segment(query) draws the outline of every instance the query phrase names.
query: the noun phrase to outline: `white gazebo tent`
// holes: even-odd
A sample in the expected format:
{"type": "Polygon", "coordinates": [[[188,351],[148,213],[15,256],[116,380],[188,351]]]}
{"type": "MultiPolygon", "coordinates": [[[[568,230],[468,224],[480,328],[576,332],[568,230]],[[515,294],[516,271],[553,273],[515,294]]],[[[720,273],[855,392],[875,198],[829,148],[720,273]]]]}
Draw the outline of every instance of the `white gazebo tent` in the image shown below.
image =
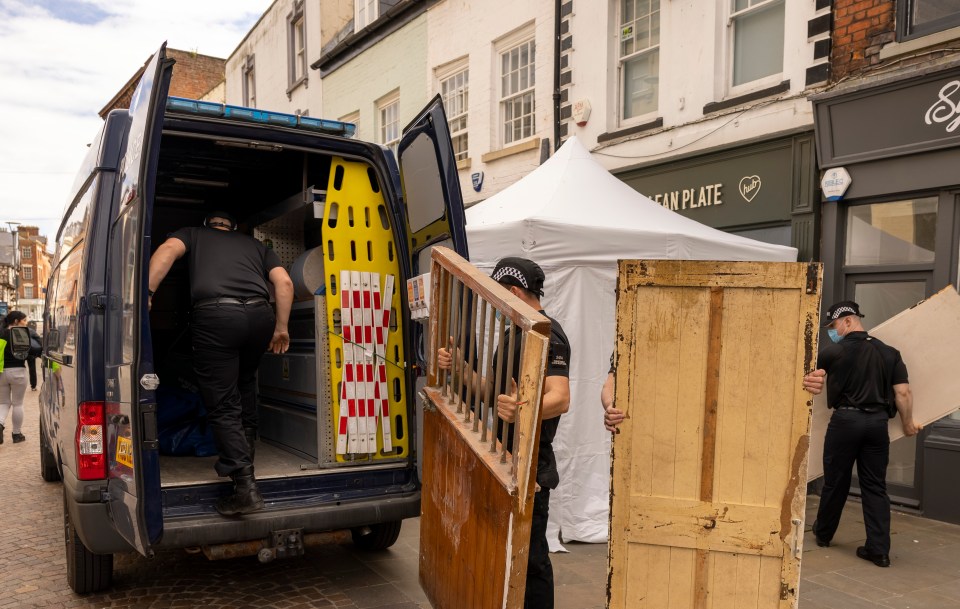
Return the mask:
{"type": "Polygon", "coordinates": [[[549,538],[553,552],[561,548],[555,537],[558,526],[564,541],[602,542],[607,540],[610,434],[604,430],[599,395],[608,370],[615,332],[615,290],[618,259],[673,259],[743,261],[796,261],[797,249],[764,243],[716,230],[666,209],[624,184],[595,161],[591,155],[573,136],[547,162],[510,187],[467,210],[467,233],[471,263],[489,272],[502,256],[522,256],[536,261],[547,275],[542,302],[547,313],[562,325],[571,343],[571,410],[562,417],[554,445],[562,482],[551,495],[549,538]]]}

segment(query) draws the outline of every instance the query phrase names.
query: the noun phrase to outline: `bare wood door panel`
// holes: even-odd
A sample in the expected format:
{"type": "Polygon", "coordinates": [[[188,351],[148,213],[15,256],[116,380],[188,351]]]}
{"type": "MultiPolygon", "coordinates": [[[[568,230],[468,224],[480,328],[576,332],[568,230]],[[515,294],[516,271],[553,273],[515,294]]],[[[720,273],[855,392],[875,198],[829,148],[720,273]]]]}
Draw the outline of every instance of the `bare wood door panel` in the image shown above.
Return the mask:
{"type": "Polygon", "coordinates": [[[615,404],[628,415],[613,444],[609,608],[689,608],[703,609],[795,607],[799,574],[810,398],[802,390],[800,378],[812,365],[816,348],[820,269],[803,264],[666,261],[621,261],[618,289],[615,404]]]}

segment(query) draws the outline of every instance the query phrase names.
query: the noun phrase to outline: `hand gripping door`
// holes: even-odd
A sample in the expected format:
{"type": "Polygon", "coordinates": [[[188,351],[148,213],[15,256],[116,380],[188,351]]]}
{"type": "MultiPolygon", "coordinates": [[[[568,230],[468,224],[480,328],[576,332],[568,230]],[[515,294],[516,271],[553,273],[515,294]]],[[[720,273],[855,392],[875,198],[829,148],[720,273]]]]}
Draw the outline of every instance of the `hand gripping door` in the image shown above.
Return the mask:
{"type": "Polygon", "coordinates": [[[421,503],[420,582],[435,609],[496,609],[519,607],[523,604],[537,462],[543,388],[551,322],[446,247],[432,250],[432,315],[430,319],[428,382],[420,398],[424,409],[423,435],[423,482],[421,503]],[[497,396],[515,387],[519,406],[512,434],[498,425],[497,396]],[[440,370],[435,356],[439,347],[452,342],[456,356],[450,370],[440,370]]]}
{"type": "Polygon", "coordinates": [[[163,531],[156,421],[156,377],[153,373],[146,280],[151,248],[149,229],[162,122],[173,62],[165,57],[165,43],[154,55],[134,93],[129,110],[130,124],[125,153],[119,169],[120,193],[109,234],[108,271],[108,304],[106,316],[106,452],[108,467],[109,509],[118,531],[138,552],[148,556],[152,554],[151,546],[158,541],[163,531]]]}
{"type": "Polygon", "coordinates": [[[443,243],[464,257],[468,257],[464,210],[455,156],[449,130],[440,95],[437,95],[404,130],[398,146],[398,153],[405,212],[405,224],[407,231],[408,277],[427,272],[428,268],[418,269],[417,254],[432,244],[443,243]]]}
{"type": "Polygon", "coordinates": [[[812,396],[803,391],[801,377],[814,366],[817,345],[821,272],[820,264],[651,260],[620,262],[617,305],[615,406],[628,414],[613,442],[608,601],[608,608],[783,609],[797,607],[812,396]]]}

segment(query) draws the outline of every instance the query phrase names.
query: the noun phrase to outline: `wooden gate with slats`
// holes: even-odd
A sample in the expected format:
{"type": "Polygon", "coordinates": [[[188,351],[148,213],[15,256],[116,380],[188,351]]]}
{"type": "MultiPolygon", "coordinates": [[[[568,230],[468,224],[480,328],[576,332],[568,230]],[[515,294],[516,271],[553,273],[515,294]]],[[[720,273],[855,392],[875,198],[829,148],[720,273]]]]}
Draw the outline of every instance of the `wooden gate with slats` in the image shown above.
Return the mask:
{"type": "Polygon", "coordinates": [[[796,607],[802,544],[811,396],[802,390],[802,375],[814,366],[817,344],[821,273],[820,264],[668,261],[621,261],[618,288],[615,405],[628,415],[613,443],[608,608],[704,609],[796,607]]]}
{"type": "Polygon", "coordinates": [[[421,503],[420,584],[436,609],[498,609],[523,606],[533,495],[535,491],[542,395],[551,322],[449,249],[438,247],[432,251],[431,304],[427,386],[423,392],[423,486],[421,503]],[[498,434],[495,388],[511,386],[505,372],[514,368],[514,342],[521,343],[517,383],[519,408],[510,447],[508,434],[498,434]],[[438,370],[435,354],[448,341],[455,347],[454,365],[450,371],[438,370]],[[506,353],[506,361],[493,365],[500,353],[506,353]],[[486,378],[486,383],[470,382],[475,377],[486,378]]]}

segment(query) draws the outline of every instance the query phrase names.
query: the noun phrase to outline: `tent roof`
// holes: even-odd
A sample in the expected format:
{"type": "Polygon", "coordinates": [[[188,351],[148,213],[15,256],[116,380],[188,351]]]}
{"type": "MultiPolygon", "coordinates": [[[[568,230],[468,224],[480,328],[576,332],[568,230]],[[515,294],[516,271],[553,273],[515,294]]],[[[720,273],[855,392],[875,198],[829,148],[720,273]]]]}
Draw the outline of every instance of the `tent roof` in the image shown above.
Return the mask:
{"type": "Polygon", "coordinates": [[[764,243],[714,229],[662,207],[619,180],[593,159],[590,153],[575,137],[571,137],[549,160],[518,182],[466,211],[471,258],[477,265],[491,264],[504,255],[525,255],[544,265],[587,264],[635,258],[796,261],[797,252],[795,248],[764,243]]]}

